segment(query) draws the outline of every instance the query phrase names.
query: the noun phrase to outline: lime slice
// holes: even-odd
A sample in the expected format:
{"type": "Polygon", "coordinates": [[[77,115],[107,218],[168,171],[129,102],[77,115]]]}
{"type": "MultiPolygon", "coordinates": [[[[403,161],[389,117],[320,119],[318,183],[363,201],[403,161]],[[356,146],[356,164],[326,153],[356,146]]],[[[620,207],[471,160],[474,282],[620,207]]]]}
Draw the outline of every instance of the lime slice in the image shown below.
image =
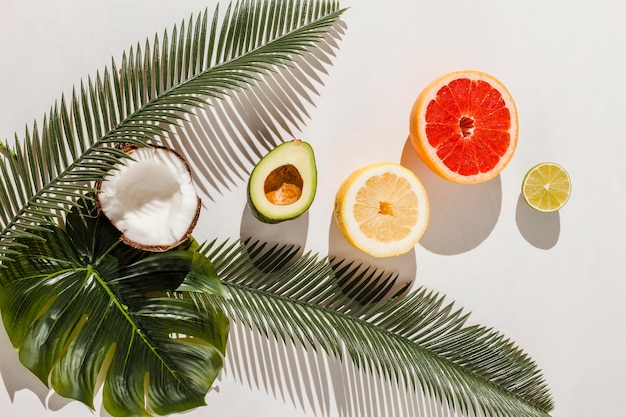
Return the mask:
{"type": "Polygon", "coordinates": [[[522,193],[525,200],[531,207],[541,212],[553,212],[558,210],[566,204],[569,198],[571,191],[571,184],[569,175],[561,166],[555,163],[545,162],[536,165],[527,172],[523,180],[522,187],[522,193]]]}

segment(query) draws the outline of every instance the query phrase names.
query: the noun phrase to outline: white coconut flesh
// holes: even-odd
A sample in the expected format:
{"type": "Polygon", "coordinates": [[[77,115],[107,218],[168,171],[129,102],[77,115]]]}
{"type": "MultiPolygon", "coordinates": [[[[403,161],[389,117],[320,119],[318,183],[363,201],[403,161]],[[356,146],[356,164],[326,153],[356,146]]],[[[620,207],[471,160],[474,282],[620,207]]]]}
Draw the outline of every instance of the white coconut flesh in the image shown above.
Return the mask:
{"type": "Polygon", "coordinates": [[[186,162],[175,151],[162,147],[147,147],[133,150],[131,154],[132,159],[123,159],[101,183],[98,196],[100,207],[105,216],[123,233],[123,239],[135,247],[151,250],[165,250],[177,245],[188,237],[196,223],[200,208],[200,202],[193,184],[190,170],[186,162]]]}

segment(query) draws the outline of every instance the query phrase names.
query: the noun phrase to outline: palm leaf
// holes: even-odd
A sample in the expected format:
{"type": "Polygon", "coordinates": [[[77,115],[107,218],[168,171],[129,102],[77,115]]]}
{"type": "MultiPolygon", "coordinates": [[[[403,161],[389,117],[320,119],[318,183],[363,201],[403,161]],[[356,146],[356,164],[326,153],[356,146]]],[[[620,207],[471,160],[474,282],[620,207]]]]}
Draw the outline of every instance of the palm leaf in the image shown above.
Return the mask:
{"type": "Polygon", "coordinates": [[[153,40],[142,48],[139,44],[123,55],[120,67],[113,60],[110,67],[81,83],[69,100],[64,97],[49,110],[40,127],[36,122],[31,130],[27,129],[23,141],[16,137],[15,147],[4,142],[1,153],[5,156],[0,165],[0,267],[4,266],[25,248],[21,237],[38,238],[33,232],[42,226],[56,223],[76,205],[76,200],[90,188],[90,183],[99,180],[123,154],[115,145],[131,143],[141,146],[147,142],[157,140],[213,97],[221,99],[254,83],[258,76],[288,65],[294,57],[310,49],[325,36],[342,13],[336,1],[257,1],[243,0],[228,6],[221,19],[217,8],[211,19],[207,11],[153,40]]]}
{"type": "Polygon", "coordinates": [[[158,254],[140,251],[121,243],[118,231],[102,216],[98,216],[92,203],[85,198],[68,214],[66,229],[50,227],[16,239],[16,243],[29,248],[27,253],[16,256],[14,261],[0,271],[0,305],[3,321],[12,344],[18,349],[20,361],[44,383],[63,396],[79,400],[93,408],[93,397],[104,374],[103,402],[106,409],[114,416],[148,415],[150,409],[162,415],[204,405],[204,397],[222,368],[229,325],[222,311],[212,306],[201,306],[190,297],[165,295],[178,287],[188,294],[200,293],[223,297],[224,291],[212,265],[204,256],[192,251],[181,250],[158,254]]]}
{"type": "Polygon", "coordinates": [[[414,390],[421,389],[447,406],[472,415],[545,417],[553,407],[553,402],[542,375],[535,362],[509,339],[493,329],[477,325],[465,325],[469,315],[445,301],[444,297],[422,287],[403,297],[403,292],[392,293],[380,301],[375,297],[389,292],[394,277],[375,272],[364,272],[362,268],[342,261],[332,262],[310,253],[297,258],[289,247],[273,247],[268,250],[259,244],[232,244],[212,242],[201,250],[213,263],[230,295],[228,299],[209,299],[222,307],[230,317],[273,338],[319,348],[331,356],[342,360],[345,351],[356,366],[374,375],[414,390]],[[365,303],[365,299],[379,302],[365,303]]]}

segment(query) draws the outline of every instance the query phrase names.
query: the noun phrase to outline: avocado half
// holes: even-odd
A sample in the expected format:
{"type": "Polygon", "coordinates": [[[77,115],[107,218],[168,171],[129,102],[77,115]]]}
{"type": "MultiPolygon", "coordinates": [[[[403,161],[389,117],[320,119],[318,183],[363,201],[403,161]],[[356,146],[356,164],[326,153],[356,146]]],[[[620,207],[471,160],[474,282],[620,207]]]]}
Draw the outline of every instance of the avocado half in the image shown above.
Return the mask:
{"type": "Polygon", "coordinates": [[[313,149],[307,142],[297,139],[281,144],[272,150],[261,159],[252,171],[248,184],[248,204],[254,216],[261,221],[267,223],[277,223],[296,218],[305,212],[310,207],[316,194],[317,180],[317,171],[313,149]]]}

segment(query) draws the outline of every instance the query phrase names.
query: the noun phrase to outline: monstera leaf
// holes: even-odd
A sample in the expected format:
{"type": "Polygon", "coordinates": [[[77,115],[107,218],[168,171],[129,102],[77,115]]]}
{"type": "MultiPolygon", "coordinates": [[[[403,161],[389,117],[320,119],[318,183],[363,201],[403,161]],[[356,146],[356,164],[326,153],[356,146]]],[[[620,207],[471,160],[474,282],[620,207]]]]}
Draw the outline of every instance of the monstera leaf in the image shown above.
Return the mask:
{"type": "Polygon", "coordinates": [[[93,407],[94,394],[103,377],[103,402],[106,409],[115,416],[146,415],[150,412],[165,414],[204,405],[204,397],[222,367],[229,327],[228,320],[221,310],[206,303],[197,303],[193,298],[203,294],[222,296],[224,292],[212,264],[201,254],[186,249],[154,254],[134,249],[120,242],[119,232],[85,200],[67,216],[66,227],[44,228],[16,241],[28,248],[0,271],[0,306],[5,327],[12,343],[18,349],[20,361],[43,381],[61,395],[79,400],[93,407]]]}

